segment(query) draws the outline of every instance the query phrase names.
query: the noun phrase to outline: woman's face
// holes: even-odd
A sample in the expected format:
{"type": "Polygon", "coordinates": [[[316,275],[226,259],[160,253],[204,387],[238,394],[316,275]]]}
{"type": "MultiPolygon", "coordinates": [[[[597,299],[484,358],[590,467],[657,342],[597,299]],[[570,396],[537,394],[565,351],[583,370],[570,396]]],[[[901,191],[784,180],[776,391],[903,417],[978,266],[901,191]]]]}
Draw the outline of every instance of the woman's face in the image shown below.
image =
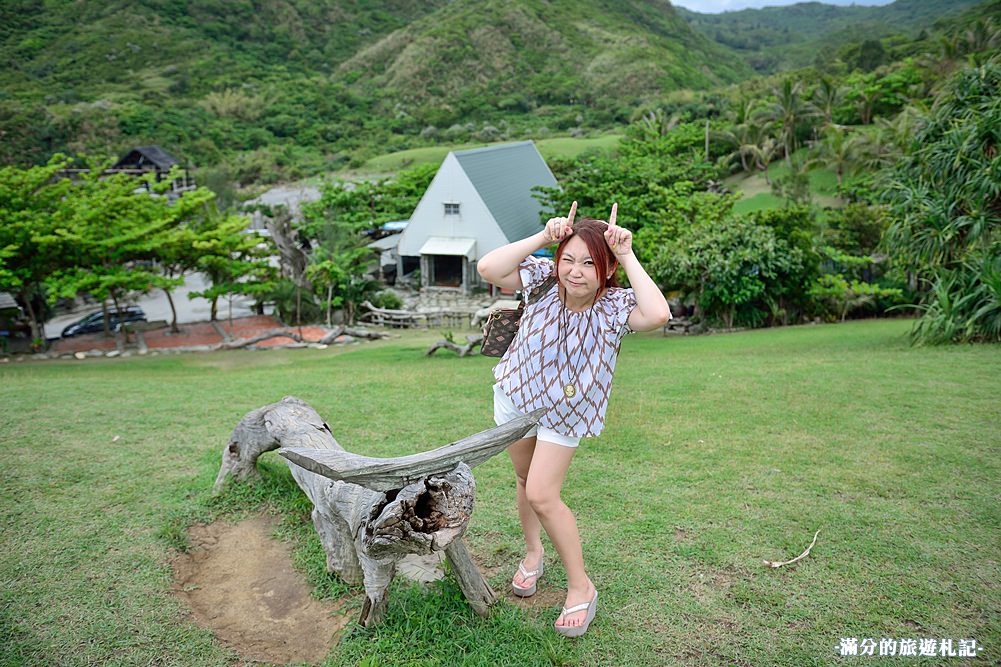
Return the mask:
{"type": "Polygon", "coordinates": [[[598,270],[583,239],[577,236],[572,236],[565,245],[558,265],[558,277],[568,294],[578,299],[592,298],[605,280],[606,275],[598,270]]]}

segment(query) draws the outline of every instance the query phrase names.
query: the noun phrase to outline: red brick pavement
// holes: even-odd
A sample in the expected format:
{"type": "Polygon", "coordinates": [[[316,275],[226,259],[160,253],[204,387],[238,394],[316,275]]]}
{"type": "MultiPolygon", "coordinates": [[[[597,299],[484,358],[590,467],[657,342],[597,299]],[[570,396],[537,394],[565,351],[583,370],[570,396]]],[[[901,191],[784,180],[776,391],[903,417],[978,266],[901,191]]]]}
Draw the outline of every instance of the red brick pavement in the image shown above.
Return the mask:
{"type": "MultiPolygon", "coordinates": [[[[179,325],[181,331],[178,335],[171,333],[169,327],[151,331],[144,332],[143,336],[149,349],[158,349],[200,345],[214,345],[224,341],[210,322],[199,322],[179,325]]],[[[326,335],[327,330],[318,326],[286,327],[270,316],[255,316],[234,319],[231,326],[228,320],[218,321],[222,328],[235,340],[250,338],[275,329],[287,329],[295,333],[301,333],[304,342],[316,342],[326,335]]],[[[95,349],[107,351],[116,349],[115,338],[106,338],[101,334],[91,334],[57,340],[49,351],[57,354],[83,352],[95,349]]],[[[274,337],[256,343],[260,347],[268,347],[293,342],[289,337],[274,337]]]]}

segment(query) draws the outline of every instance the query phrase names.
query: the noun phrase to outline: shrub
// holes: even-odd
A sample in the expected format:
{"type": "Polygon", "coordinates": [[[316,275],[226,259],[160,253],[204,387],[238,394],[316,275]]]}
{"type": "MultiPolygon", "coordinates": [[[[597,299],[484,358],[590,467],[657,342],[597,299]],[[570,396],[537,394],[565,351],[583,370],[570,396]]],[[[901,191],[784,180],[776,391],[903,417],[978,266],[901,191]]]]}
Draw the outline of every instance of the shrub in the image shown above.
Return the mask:
{"type": "Polygon", "coordinates": [[[731,217],[712,225],[700,225],[692,227],[674,242],[666,245],[656,257],[650,271],[658,277],[662,287],[681,290],[686,297],[693,296],[705,318],[723,323],[727,327],[738,325],[758,326],[769,320],[785,320],[786,314],[782,298],[790,289],[790,284],[797,285],[803,273],[804,253],[780,238],[772,228],[742,217],[731,217]]]}
{"type": "Polygon", "coordinates": [[[388,290],[382,290],[372,295],[370,302],[377,308],[398,310],[403,308],[403,301],[395,292],[388,290]]]}
{"type": "Polygon", "coordinates": [[[995,62],[957,72],[913,143],[913,150],[890,174],[889,200],[896,218],[885,234],[884,246],[896,265],[917,275],[925,292],[917,305],[924,315],[912,331],[912,343],[1001,341],[1001,174],[999,170],[999,128],[1001,124],[1001,63],[995,62]]]}

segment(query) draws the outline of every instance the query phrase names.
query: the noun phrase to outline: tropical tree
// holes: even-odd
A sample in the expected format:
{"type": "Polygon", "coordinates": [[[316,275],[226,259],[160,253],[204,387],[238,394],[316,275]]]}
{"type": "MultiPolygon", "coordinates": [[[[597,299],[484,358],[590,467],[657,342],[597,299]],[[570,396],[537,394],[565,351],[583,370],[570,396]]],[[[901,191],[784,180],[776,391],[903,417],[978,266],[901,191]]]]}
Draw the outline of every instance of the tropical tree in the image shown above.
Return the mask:
{"type": "Polygon", "coordinates": [[[868,72],[873,70],[877,67],[882,64],[886,56],[885,50],[881,42],[875,39],[865,39],[859,46],[856,53],[855,64],[859,69],[868,72]]]}
{"type": "Polygon", "coordinates": [[[813,305],[807,291],[818,274],[821,257],[816,248],[817,220],[813,211],[809,206],[793,205],[778,209],[766,209],[753,212],[747,217],[755,223],[770,228],[778,241],[786,245],[800,259],[797,263],[789,265],[788,270],[778,275],[777,279],[770,283],[764,300],[774,323],[786,324],[809,311],[813,305]]]}
{"type": "Polygon", "coordinates": [[[259,301],[274,287],[275,271],[268,260],[274,249],[262,243],[261,237],[243,232],[248,221],[238,216],[227,216],[211,221],[199,233],[192,246],[200,253],[196,269],[209,278],[210,284],[205,290],[189,292],[189,298],[204,298],[210,301],[210,321],[218,320],[218,302],[220,298],[227,298],[232,306],[232,300],[239,295],[252,296],[259,301]]]}
{"type": "Polygon", "coordinates": [[[786,206],[809,205],[812,201],[812,197],[808,169],[808,161],[797,155],[790,163],[789,169],[786,174],[775,179],[771,184],[771,189],[774,195],[786,200],[786,206]]]}
{"type": "Polygon", "coordinates": [[[173,297],[173,289],[183,283],[185,275],[204,269],[212,284],[207,290],[192,293],[207,298],[211,303],[210,319],[216,320],[219,296],[256,292],[257,283],[266,276],[262,259],[267,253],[257,246],[264,241],[260,236],[247,234],[248,217],[221,213],[214,201],[206,201],[196,213],[184,223],[166,231],[163,235],[156,254],[163,280],[157,286],[164,290],[172,312],[171,331],[178,332],[176,307],[173,297]],[[237,272],[241,266],[245,269],[244,286],[238,291],[223,289],[222,284],[231,282],[227,274],[237,272]],[[244,261],[250,258],[246,263],[229,264],[235,260],[244,261]],[[246,259],[238,259],[242,253],[246,259]]]}
{"type": "Polygon", "coordinates": [[[862,124],[867,125],[872,122],[874,109],[876,104],[880,97],[880,90],[872,86],[868,86],[857,92],[856,100],[856,107],[862,124]]]}
{"type": "Polygon", "coordinates": [[[56,155],[46,165],[24,169],[5,167],[0,170],[0,284],[13,290],[28,315],[33,340],[40,344],[44,342],[43,327],[46,296],[45,283],[65,259],[65,247],[59,232],[59,220],[64,219],[71,187],[70,180],[57,178],[57,174],[71,163],[65,156],[56,155]]]}
{"type": "Polygon", "coordinates": [[[938,45],[937,54],[943,61],[952,61],[959,57],[960,49],[960,41],[958,35],[943,35],[939,37],[937,44],[938,45]]]}
{"type": "Polygon", "coordinates": [[[842,189],[844,176],[855,167],[857,158],[857,143],[853,142],[847,131],[835,126],[829,126],[826,131],[823,140],[817,143],[814,156],[807,161],[807,168],[812,168],[820,166],[833,170],[837,176],[838,187],[842,189]]]}
{"type": "Polygon", "coordinates": [[[989,18],[979,18],[961,34],[959,44],[962,51],[968,54],[975,54],[993,49],[1001,45],[1001,29],[989,18]]]}
{"type": "Polygon", "coordinates": [[[791,164],[791,155],[797,149],[797,126],[815,113],[803,96],[803,88],[801,83],[790,78],[785,78],[780,86],[773,88],[772,93],[777,100],[765,106],[758,116],[758,120],[778,125],[780,132],[779,137],[783,146],[786,160],[791,164]]]}
{"type": "Polygon", "coordinates": [[[666,136],[680,123],[681,117],[678,113],[670,114],[662,108],[658,107],[643,114],[639,120],[634,123],[633,129],[638,133],[648,138],[658,138],[666,136]]]}
{"type": "MultiPolygon", "coordinates": [[[[103,301],[110,298],[121,320],[126,297],[138,292],[146,292],[156,287],[172,287],[177,281],[166,277],[155,266],[165,235],[178,226],[198,216],[202,208],[214,195],[204,187],[185,192],[173,200],[165,195],[175,174],[159,182],[151,175],[138,180],[133,176],[120,173],[106,175],[104,169],[97,167],[82,173],[72,185],[69,196],[60,210],[60,220],[54,234],[64,252],[60,267],[47,279],[52,291],[50,297],[73,297],[84,291],[103,301]]],[[[106,320],[105,332],[109,334],[106,320]]]]}
{"type": "Polygon", "coordinates": [[[777,140],[772,136],[763,132],[760,137],[758,142],[751,146],[751,150],[756,168],[761,170],[767,184],[771,185],[771,181],[769,177],[768,170],[771,162],[780,152],[781,146],[777,140]]]}
{"type": "Polygon", "coordinates": [[[893,119],[877,119],[876,126],[887,135],[888,142],[896,147],[902,154],[908,152],[913,141],[925,120],[927,109],[912,105],[904,107],[893,119]]]}
{"type": "Polygon", "coordinates": [[[896,164],[903,154],[892,132],[888,132],[885,126],[879,125],[873,128],[859,129],[849,140],[857,156],[858,163],[868,170],[875,171],[891,167],[896,164]]]}
{"type": "Polygon", "coordinates": [[[732,147],[733,151],[722,157],[722,164],[728,165],[735,160],[739,160],[743,172],[749,172],[755,169],[754,158],[761,130],[760,126],[747,124],[739,124],[723,130],[718,130],[713,133],[714,137],[732,147]]]}
{"type": "Polygon", "coordinates": [[[729,217],[711,224],[694,225],[674,242],[665,244],[651,264],[651,274],[661,287],[670,290],[679,290],[694,299],[707,319],[718,321],[729,328],[737,324],[757,325],[764,322],[772,309],[767,305],[781,289],[786,276],[800,274],[804,258],[800,251],[777,237],[776,232],[768,226],[740,217],[729,217]]]}
{"type": "MultiPolygon", "coordinates": [[[[342,220],[329,220],[323,225],[312,224],[319,233],[319,245],[310,255],[306,273],[313,286],[321,291],[321,300],[325,307],[327,326],[332,324],[332,309],[343,308],[345,324],[353,324],[359,305],[377,290],[378,284],[368,272],[373,254],[366,244],[368,239],[363,235],[365,224],[353,223],[342,220]]],[[[318,211],[311,211],[308,215],[313,217],[318,211]]]]}
{"type": "Polygon", "coordinates": [[[756,99],[742,95],[729,106],[727,113],[728,118],[736,125],[748,124],[751,120],[756,106],[756,99]]]}
{"type": "Polygon", "coordinates": [[[830,127],[833,123],[833,118],[835,111],[844,101],[844,93],[842,88],[833,80],[829,77],[823,76],[814,90],[811,100],[812,108],[816,114],[823,119],[823,127],[830,127]]]}
{"type": "Polygon", "coordinates": [[[911,334],[915,343],[988,340],[1001,341],[1001,164],[999,160],[998,129],[1001,125],[1001,64],[995,62],[957,72],[915,138],[912,151],[889,173],[887,198],[896,216],[884,238],[884,248],[899,266],[917,275],[924,290],[920,302],[914,305],[924,313],[911,334]]]}

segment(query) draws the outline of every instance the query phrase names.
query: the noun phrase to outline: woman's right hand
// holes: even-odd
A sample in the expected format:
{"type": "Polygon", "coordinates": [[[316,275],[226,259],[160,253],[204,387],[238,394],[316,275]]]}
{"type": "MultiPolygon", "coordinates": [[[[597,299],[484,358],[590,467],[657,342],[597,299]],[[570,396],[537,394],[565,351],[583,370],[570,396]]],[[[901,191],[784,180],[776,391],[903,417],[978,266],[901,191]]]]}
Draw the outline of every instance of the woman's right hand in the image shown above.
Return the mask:
{"type": "Polygon", "coordinates": [[[558,243],[573,233],[572,226],[578,202],[574,201],[571,206],[569,213],[567,217],[555,217],[548,220],[545,227],[544,234],[547,243],[558,243]]]}

